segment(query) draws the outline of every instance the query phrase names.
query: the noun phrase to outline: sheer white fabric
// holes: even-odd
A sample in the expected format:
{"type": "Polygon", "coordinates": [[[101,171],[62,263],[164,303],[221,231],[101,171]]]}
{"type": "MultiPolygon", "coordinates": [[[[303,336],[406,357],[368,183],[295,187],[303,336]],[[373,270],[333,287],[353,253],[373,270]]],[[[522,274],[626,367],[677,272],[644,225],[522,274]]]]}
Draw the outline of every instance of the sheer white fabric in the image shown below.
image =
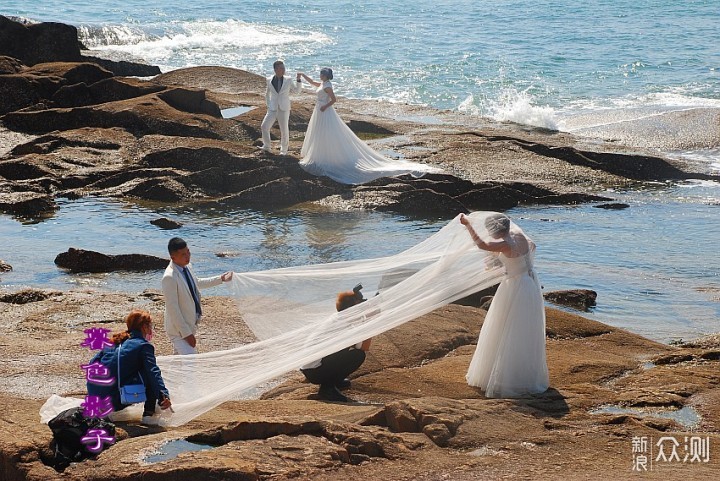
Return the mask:
{"type": "Polygon", "coordinates": [[[428,165],[402,160],[389,159],[375,151],[355,135],[343,121],[332,106],[322,112],[319,108],[329,102],[329,96],[324,89],[332,86],[328,80],[317,89],[317,102],[309,123],[302,148],[300,166],[308,172],[314,175],[329,177],[338,182],[346,184],[363,184],[381,177],[387,177],[409,173],[418,177],[429,172],[440,172],[440,169],[428,165]]]}
{"type": "MultiPolygon", "coordinates": [[[[234,274],[230,289],[237,302],[240,314],[259,340],[230,350],[183,356],[160,356],[157,361],[172,399],[174,412],[165,415],[160,423],[170,426],[182,425],[225,401],[250,396],[256,387],[301,366],[386,331],[472,293],[498,283],[506,276],[502,263],[492,262],[493,256],[479,250],[473,243],[465,227],[456,218],[431,237],[404,252],[389,257],[234,274]],[[367,301],[338,313],[335,309],[335,298],[338,292],[352,289],[357,283],[362,283],[367,301]]],[[[469,216],[478,233],[482,233],[486,213],[476,212],[469,216]]],[[[45,420],[53,413],[45,411],[45,420]]]]}
{"type": "Polygon", "coordinates": [[[534,245],[516,225],[505,238],[511,249],[510,258],[500,253],[496,259],[504,265],[507,276],[500,284],[486,316],[466,378],[469,385],[481,388],[487,397],[504,398],[543,392],[550,386],[546,360],[545,339],[545,313],[541,287],[533,267],[534,245]]]}

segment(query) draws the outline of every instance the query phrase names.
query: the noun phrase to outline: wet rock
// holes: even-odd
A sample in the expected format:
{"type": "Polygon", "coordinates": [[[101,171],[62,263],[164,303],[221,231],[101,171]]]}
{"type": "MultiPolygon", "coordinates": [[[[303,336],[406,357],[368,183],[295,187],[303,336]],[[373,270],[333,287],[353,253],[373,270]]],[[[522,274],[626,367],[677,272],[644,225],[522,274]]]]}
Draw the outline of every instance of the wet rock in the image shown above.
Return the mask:
{"type": "Polygon", "coordinates": [[[181,223],[165,217],[155,219],[149,222],[162,229],[168,230],[177,229],[184,225],[181,223]]]}
{"type": "Polygon", "coordinates": [[[457,200],[465,205],[472,210],[485,210],[504,211],[516,206],[522,202],[530,199],[530,197],[518,191],[502,185],[496,185],[472,190],[457,197],[457,200]]]}
{"type": "Polygon", "coordinates": [[[621,210],[631,207],[627,204],[623,203],[604,203],[606,204],[601,204],[595,205],[592,207],[599,208],[609,210],[621,210]]]}
{"type": "Polygon", "coordinates": [[[449,195],[436,192],[427,188],[417,188],[410,182],[397,182],[397,178],[395,183],[384,185],[373,184],[357,186],[352,189],[352,196],[347,202],[354,208],[383,211],[387,211],[416,216],[430,216],[453,217],[461,212],[468,212],[467,208],[449,195]]]}
{"type": "Polygon", "coordinates": [[[33,65],[44,62],[65,61],[81,61],[80,46],[78,41],[77,30],[74,26],[52,22],[46,22],[26,25],[0,15],[0,55],[14,57],[26,65],[33,65]]]}
{"type": "Polygon", "coordinates": [[[55,259],[55,264],[59,267],[67,269],[71,272],[87,272],[92,273],[109,272],[121,270],[138,271],[164,269],[168,265],[168,260],[154,256],[139,254],[108,255],[93,251],[89,251],[81,249],[70,248],[67,252],[59,254],[55,259]]]}
{"type": "MultiPolygon", "coordinates": [[[[658,181],[670,179],[683,179],[688,178],[687,174],[665,160],[658,157],[622,154],[611,152],[597,152],[581,150],[568,146],[555,146],[532,142],[516,141],[515,143],[523,148],[543,156],[559,159],[567,162],[573,165],[577,165],[599,170],[631,179],[649,181],[658,181]]],[[[702,175],[701,178],[709,178],[713,176],[702,175]]]]}
{"type": "Polygon", "coordinates": [[[21,218],[36,219],[47,217],[52,215],[58,208],[53,197],[45,193],[33,192],[0,192],[0,212],[10,214],[21,218]]]}
{"type": "Polygon", "coordinates": [[[298,204],[304,200],[301,196],[301,189],[299,188],[298,181],[290,177],[282,177],[245,190],[237,194],[221,198],[219,202],[226,204],[235,205],[251,208],[276,208],[287,207],[298,204]]]}
{"type": "Polygon", "coordinates": [[[401,193],[393,204],[378,206],[377,210],[394,212],[408,215],[421,216],[432,216],[453,217],[459,213],[468,213],[469,209],[460,202],[445,194],[441,194],[429,189],[417,189],[410,191],[401,193]]]}
{"type": "Polygon", "coordinates": [[[42,301],[54,296],[62,295],[57,291],[48,291],[33,289],[25,289],[14,293],[0,295],[0,302],[12,304],[24,304],[42,301]]]}
{"type": "Polygon", "coordinates": [[[161,178],[155,178],[145,179],[138,182],[129,182],[133,186],[127,190],[120,188],[121,196],[130,196],[145,199],[166,202],[177,202],[183,200],[188,200],[193,197],[193,193],[183,184],[172,178],[161,178]]]}
{"type": "Polygon", "coordinates": [[[0,260],[0,272],[8,272],[13,270],[13,268],[12,266],[1,259],[0,260]]]}
{"type": "Polygon", "coordinates": [[[592,307],[596,305],[597,293],[596,291],[584,289],[576,289],[572,290],[564,290],[548,292],[544,293],[544,298],[548,301],[558,305],[562,305],[583,311],[587,311],[592,307]]]}

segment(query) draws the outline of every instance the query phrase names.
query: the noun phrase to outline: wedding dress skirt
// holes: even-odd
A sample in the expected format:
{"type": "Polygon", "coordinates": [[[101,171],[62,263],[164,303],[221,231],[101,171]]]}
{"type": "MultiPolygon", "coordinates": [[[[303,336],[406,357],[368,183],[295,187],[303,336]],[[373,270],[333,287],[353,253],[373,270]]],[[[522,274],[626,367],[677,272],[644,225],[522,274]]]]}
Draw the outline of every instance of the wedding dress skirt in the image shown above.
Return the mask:
{"type": "Polygon", "coordinates": [[[318,90],[318,100],[308,126],[301,152],[302,159],[299,165],[306,171],[314,175],[329,177],[338,182],[345,184],[363,184],[382,177],[389,177],[408,173],[418,177],[429,172],[440,172],[440,169],[428,165],[402,160],[389,159],[375,151],[355,135],[331,106],[322,112],[320,106],[327,104],[330,96],[323,90],[331,84],[326,81],[318,90]]]}
{"type": "Polygon", "coordinates": [[[504,265],[508,277],[501,282],[488,310],[466,378],[469,385],[481,388],[487,397],[498,398],[514,397],[543,392],[550,386],[546,360],[545,341],[545,316],[544,305],[540,284],[534,272],[530,253],[513,259],[500,254],[498,258],[504,265]]]}

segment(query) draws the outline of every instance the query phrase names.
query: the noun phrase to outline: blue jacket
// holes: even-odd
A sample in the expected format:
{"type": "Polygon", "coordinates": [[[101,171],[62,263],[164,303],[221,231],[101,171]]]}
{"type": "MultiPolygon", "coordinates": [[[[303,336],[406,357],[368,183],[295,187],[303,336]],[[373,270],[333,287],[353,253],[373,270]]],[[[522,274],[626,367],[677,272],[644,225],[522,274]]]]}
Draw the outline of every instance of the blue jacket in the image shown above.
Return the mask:
{"type": "Polygon", "coordinates": [[[116,411],[122,409],[127,406],[121,404],[119,389],[117,382],[118,362],[117,356],[120,351],[120,369],[122,376],[121,385],[145,383],[147,399],[155,399],[160,402],[164,397],[169,397],[169,393],[164,384],[161,373],[156,361],[154,346],[146,340],[138,330],[132,330],[130,334],[130,338],[123,342],[121,351],[118,346],[106,347],[95,355],[89,363],[99,362],[108,368],[111,375],[117,380],[114,384],[107,386],[99,385],[87,382],[87,390],[89,395],[97,395],[102,397],[111,396],[113,406],[116,411]]]}

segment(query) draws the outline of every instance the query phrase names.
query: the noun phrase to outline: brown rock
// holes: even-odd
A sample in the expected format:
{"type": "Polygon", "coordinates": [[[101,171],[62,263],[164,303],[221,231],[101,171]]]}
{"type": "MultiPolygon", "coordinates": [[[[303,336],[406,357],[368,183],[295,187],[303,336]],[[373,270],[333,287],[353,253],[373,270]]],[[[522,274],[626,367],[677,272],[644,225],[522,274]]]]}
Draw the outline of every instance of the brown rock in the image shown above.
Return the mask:
{"type": "Polygon", "coordinates": [[[84,61],[96,64],[118,76],[149,77],[157,75],[161,73],[160,68],[156,66],[141,63],[122,60],[114,60],[106,59],[94,56],[86,56],[84,55],[80,58],[84,61]]]}
{"type": "Polygon", "coordinates": [[[113,77],[96,82],[88,86],[92,98],[92,102],[96,104],[130,99],[165,90],[164,86],[154,83],[133,78],[113,77]]]}
{"type": "Polygon", "coordinates": [[[15,304],[25,304],[33,302],[37,302],[45,300],[51,297],[61,295],[61,293],[57,291],[48,291],[33,289],[26,289],[13,293],[0,295],[0,302],[15,304]]]}
{"type": "Polygon", "coordinates": [[[48,22],[26,25],[0,15],[0,54],[16,58],[26,65],[33,65],[44,62],[65,61],[80,61],[80,48],[77,35],[77,29],[73,26],[52,22],[48,22]]]}
{"type": "Polygon", "coordinates": [[[437,445],[441,447],[447,447],[452,435],[449,430],[445,424],[436,423],[434,424],[428,424],[423,427],[422,432],[429,438],[437,445]]]}
{"type": "Polygon", "coordinates": [[[0,260],[0,272],[8,272],[13,270],[12,266],[1,259],[0,260]]]}
{"type": "Polygon", "coordinates": [[[35,104],[41,100],[36,84],[25,76],[16,74],[9,75],[0,75],[0,115],[18,110],[29,106],[35,104]]]}
{"type": "Polygon", "coordinates": [[[546,300],[555,304],[574,308],[575,309],[583,311],[587,311],[592,307],[596,305],[597,293],[596,291],[584,289],[576,289],[572,290],[564,290],[547,292],[543,295],[546,300]]]}
{"type": "Polygon", "coordinates": [[[48,63],[40,63],[27,68],[23,71],[23,75],[31,75],[39,77],[57,77],[65,79],[68,85],[82,83],[90,85],[104,79],[112,77],[112,73],[95,64],[83,62],[50,62],[48,63]]]}
{"type": "Polygon", "coordinates": [[[108,272],[120,270],[128,270],[135,271],[164,269],[168,263],[167,259],[141,254],[108,255],[97,252],[80,249],[70,248],[67,252],[56,255],[55,264],[59,267],[67,269],[71,272],[108,272]]]}
{"type": "Polygon", "coordinates": [[[600,208],[608,210],[622,210],[626,209],[630,207],[628,204],[622,203],[606,203],[602,204],[595,205],[592,207],[599,208],[600,208]]]}
{"type": "MultiPolygon", "coordinates": [[[[243,128],[238,128],[235,122],[216,118],[206,115],[181,111],[171,106],[154,93],[136,98],[83,107],[50,109],[31,112],[13,112],[5,115],[3,121],[9,129],[23,132],[38,133],[45,133],[57,130],[62,131],[90,127],[101,128],[120,127],[136,135],[159,134],[184,137],[219,138],[227,136],[231,140],[237,140],[247,135],[243,128]]],[[[162,92],[167,97],[170,93],[162,92]]]]}
{"type": "Polygon", "coordinates": [[[128,189],[124,189],[121,185],[118,192],[123,196],[130,196],[145,199],[166,202],[177,202],[183,200],[188,200],[193,197],[193,193],[180,182],[172,178],[166,178],[160,177],[141,180],[137,182],[128,182],[132,187],[128,189]]]}
{"type": "Polygon", "coordinates": [[[18,60],[12,57],[4,56],[0,55],[0,75],[19,73],[25,66],[18,60]]]}
{"type": "Polygon", "coordinates": [[[238,93],[243,92],[264,93],[266,86],[266,82],[263,76],[237,69],[219,66],[199,66],[177,69],[157,76],[153,80],[162,85],[191,87],[210,90],[221,93],[238,93]]]}
{"type": "Polygon", "coordinates": [[[0,192],[0,211],[9,214],[22,218],[37,219],[51,216],[58,208],[53,197],[45,193],[33,192],[0,192]]]}
{"type": "Polygon", "coordinates": [[[162,229],[169,230],[181,228],[183,224],[177,221],[167,218],[163,217],[150,221],[150,223],[162,229]]]}
{"type": "Polygon", "coordinates": [[[205,114],[210,115],[214,117],[221,118],[221,113],[218,105],[206,99],[205,89],[197,89],[179,88],[168,89],[157,95],[167,103],[178,110],[185,112],[205,114]]]}

